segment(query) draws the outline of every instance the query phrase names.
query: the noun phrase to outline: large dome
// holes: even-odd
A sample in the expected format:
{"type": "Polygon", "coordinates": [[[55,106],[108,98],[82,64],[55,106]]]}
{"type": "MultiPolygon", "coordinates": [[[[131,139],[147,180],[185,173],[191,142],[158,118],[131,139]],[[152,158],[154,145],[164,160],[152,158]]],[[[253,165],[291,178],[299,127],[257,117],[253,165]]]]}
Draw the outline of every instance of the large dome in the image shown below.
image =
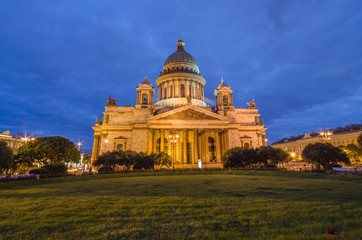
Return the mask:
{"type": "Polygon", "coordinates": [[[194,59],[192,55],[184,51],[177,51],[173,53],[166,59],[164,66],[171,63],[182,62],[193,64],[197,66],[196,60],[194,59]]]}
{"type": "Polygon", "coordinates": [[[199,74],[199,69],[197,65],[197,63],[193,56],[185,51],[184,48],[185,44],[181,38],[177,43],[177,51],[173,53],[166,59],[161,75],[178,72],[186,72],[195,74],[199,74]]]}

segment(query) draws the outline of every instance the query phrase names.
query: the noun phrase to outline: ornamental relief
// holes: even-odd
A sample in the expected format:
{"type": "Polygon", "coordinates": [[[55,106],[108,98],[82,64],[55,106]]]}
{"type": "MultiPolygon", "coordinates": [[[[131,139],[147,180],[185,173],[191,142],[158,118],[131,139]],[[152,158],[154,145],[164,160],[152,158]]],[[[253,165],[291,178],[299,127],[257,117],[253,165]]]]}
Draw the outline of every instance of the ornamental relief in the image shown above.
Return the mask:
{"type": "Polygon", "coordinates": [[[190,109],[177,113],[173,114],[169,116],[160,119],[168,119],[173,120],[171,119],[186,120],[220,120],[204,113],[200,112],[190,109]]]}

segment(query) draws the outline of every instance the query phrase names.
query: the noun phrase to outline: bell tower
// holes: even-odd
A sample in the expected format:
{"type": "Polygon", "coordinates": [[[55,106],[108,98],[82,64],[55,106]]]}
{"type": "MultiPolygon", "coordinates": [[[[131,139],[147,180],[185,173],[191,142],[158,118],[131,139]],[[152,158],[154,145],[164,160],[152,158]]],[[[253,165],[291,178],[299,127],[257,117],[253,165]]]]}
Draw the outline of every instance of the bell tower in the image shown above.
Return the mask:
{"type": "Polygon", "coordinates": [[[221,79],[221,83],[218,87],[214,92],[214,94],[216,98],[216,103],[217,111],[221,112],[224,111],[232,110],[234,109],[232,96],[232,92],[233,92],[228,85],[225,84],[223,78],[221,79]]]}
{"type": "Polygon", "coordinates": [[[144,81],[141,83],[139,85],[136,89],[137,89],[137,97],[136,108],[148,109],[152,107],[154,104],[154,103],[153,99],[155,90],[151,83],[148,80],[147,76],[146,76],[144,81]]]}

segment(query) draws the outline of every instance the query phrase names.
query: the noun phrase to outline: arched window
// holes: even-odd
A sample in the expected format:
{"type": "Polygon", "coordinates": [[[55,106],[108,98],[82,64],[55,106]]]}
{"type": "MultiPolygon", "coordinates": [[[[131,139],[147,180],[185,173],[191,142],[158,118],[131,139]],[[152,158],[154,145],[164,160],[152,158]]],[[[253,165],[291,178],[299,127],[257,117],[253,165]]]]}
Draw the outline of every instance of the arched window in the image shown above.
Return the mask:
{"type": "Polygon", "coordinates": [[[167,97],[167,87],[165,87],[164,90],[164,99],[168,98],[167,97]]]}
{"type": "Polygon", "coordinates": [[[250,148],[250,144],[249,143],[245,143],[244,146],[245,149],[249,149],[250,148]]]}
{"type": "Polygon", "coordinates": [[[185,85],[183,84],[180,85],[181,91],[181,97],[185,97],[185,85]]]}
{"type": "Polygon", "coordinates": [[[223,96],[223,105],[227,106],[228,104],[228,97],[227,96],[223,96]]]}
{"type": "Polygon", "coordinates": [[[123,150],[123,144],[118,144],[116,147],[117,152],[118,151],[123,150]]]}
{"type": "Polygon", "coordinates": [[[215,142],[214,138],[210,137],[208,137],[208,141],[209,153],[209,158],[210,162],[216,162],[215,149],[215,142]]]}
{"type": "Polygon", "coordinates": [[[145,92],[142,96],[142,104],[148,104],[148,96],[145,92]]]}

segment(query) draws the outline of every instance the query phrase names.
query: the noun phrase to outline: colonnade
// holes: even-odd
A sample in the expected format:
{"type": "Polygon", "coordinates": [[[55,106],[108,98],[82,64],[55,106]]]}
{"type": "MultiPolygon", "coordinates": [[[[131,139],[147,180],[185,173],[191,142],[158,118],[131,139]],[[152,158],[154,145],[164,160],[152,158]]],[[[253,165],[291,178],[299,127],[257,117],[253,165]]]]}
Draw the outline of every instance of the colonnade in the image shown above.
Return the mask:
{"type": "Polygon", "coordinates": [[[190,96],[191,98],[200,99],[202,100],[204,95],[204,88],[203,84],[199,83],[198,81],[186,80],[168,80],[163,82],[158,85],[158,100],[166,99],[168,98],[172,98],[185,97],[190,96]]]}
{"type": "Polygon", "coordinates": [[[149,147],[148,152],[151,153],[166,152],[172,157],[176,165],[183,164],[197,164],[199,158],[206,163],[221,163],[221,157],[228,148],[229,144],[228,139],[228,129],[149,129],[149,147]],[[170,143],[170,135],[178,136],[176,143],[170,143]]]}

